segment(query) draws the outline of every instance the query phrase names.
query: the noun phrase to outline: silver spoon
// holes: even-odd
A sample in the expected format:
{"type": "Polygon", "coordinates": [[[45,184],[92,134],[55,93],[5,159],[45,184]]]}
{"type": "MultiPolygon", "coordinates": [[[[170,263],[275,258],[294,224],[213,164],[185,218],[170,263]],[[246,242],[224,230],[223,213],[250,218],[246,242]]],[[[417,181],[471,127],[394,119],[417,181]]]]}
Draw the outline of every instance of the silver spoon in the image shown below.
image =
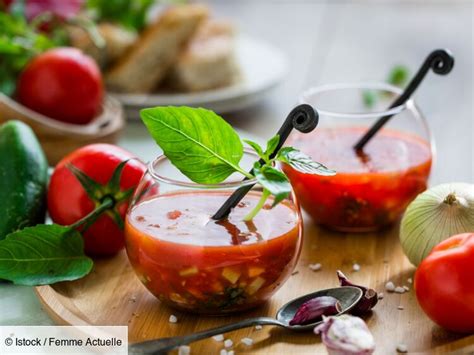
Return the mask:
{"type": "Polygon", "coordinates": [[[363,294],[359,288],[348,286],[322,290],[297,298],[289,302],[280,308],[276,315],[276,318],[266,317],[258,317],[249,319],[188,335],[164,338],[137,343],[129,346],[129,353],[134,355],[143,354],[141,355],[163,354],[181,345],[183,345],[214,336],[243,328],[259,325],[271,325],[278,326],[295,331],[299,331],[312,330],[316,326],[322,322],[320,321],[304,325],[289,325],[290,320],[292,320],[298,308],[305,302],[313,298],[324,296],[331,296],[337,299],[341,305],[341,311],[336,315],[340,315],[349,311],[359,302],[363,294]]]}

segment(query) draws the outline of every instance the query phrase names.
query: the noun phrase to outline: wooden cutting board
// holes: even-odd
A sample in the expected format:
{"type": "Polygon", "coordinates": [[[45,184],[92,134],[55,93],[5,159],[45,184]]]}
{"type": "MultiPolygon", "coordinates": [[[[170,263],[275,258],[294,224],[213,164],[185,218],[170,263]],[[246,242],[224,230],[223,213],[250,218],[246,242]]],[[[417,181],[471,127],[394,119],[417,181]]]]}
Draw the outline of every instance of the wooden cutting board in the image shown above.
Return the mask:
{"type": "MultiPolygon", "coordinates": [[[[97,261],[93,272],[81,280],[36,288],[37,294],[45,309],[58,324],[87,325],[128,325],[130,343],[155,338],[182,335],[250,317],[274,315],[279,307],[293,298],[319,289],[337,286],[336,270],[340,269],[355,282],[372,287],[384,293],[384,297],[375,308],[374,312],[365,319],[375,338],[378,354],[394,354],[399,343],[407,344],[409,352],[445,353],[449,352],[474,353],[474,336],[463,336],[450,333],[433,324],[418,307],[412,286],[407,280],[413,277],[414,269],[403,255],[399,244],[397,227],[378,234],[343,234],[333,233],[315,226],[306,222],[304,249],[294,274],[267,304],[255,310],[233,316],[217,317],[196,316],[176,311],[163,305],[145,289],[134,274],[124,252],[114,258],[97,261]],[[404,294],[388,293],[383,289],[387,280],[410,287],[410,291],[404,294]],[[311,271],[307,265],[321,262],[321,271],[311,271]],[[178,323],[172,325],[168,320],[171,314],[177,315],[178,323]],[[351,271],[354,263],[360,264],[360,272],[351,271]]],[[[326,353],[318,336],[311,333],[296,333],[265,326],[262,330],[246,329],[226,334],[226,338],[233,339],[235,353],[276,354],[309,354],[326,353]],[[243,337],[252,337],[254,345],[249,347],[239,342],[243,337]]],[[[224,345],[211,339],[193,343],[191,347],[192,354],[217,354],[224,345]]]]}

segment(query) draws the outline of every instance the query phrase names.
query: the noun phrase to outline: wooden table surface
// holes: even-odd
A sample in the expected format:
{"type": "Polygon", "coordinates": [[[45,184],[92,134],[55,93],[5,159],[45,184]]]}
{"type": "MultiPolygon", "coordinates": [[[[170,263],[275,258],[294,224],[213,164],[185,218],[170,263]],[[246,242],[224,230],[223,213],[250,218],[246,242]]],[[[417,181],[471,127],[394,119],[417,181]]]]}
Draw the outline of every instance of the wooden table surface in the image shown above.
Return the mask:
{"type": "MultiPolygon", "coordinates": [[[[433,324],[418,307],[412,285],[408,279],[413,277],[414,270],[403,254],[399,244],[397,227],[375,234],[349,234],[333,233],[315,226],[310,219],[306,218],[304,244],[299,262],[294,273],[276,294],[264,305],[255,310],[222,317],[199,316],[177,311],[163,305],[143,287],[123,254],[111,259],[97,260],[94,271],[85,278],[72,282],[38,287],[37,291],[44,308],[57,323],[79,325],[128,325],[129,341],[136,342],[165,337],[184,335],[256,316],[274,316],[279,308],[291,299],[325,288],[338,286],[336,270],[340,269],[354,282],[371,287],[384,294],[372,313],[364,317],[375,338],[376,344],[376,354],[395,354],[398,345],[404,344],[411,353],[444,353],[449,352],[474,353],[474,336],[463,336],[450,333],[433,324]],[[385,283],[390,280],[397,286],[408,286],[410,291],[402,294],[389,293],[384,290],[385,283]],[[312,271],[308,265],[321,262],[322,268],[318,271],[312,271]],[[169,323],[169,315],[175,315],[179,321],[175,324],[169,323]],[[352,271],[355,263],[361,266],[359,272],[352,271]]],[[[299,333],[268,326],[260,330],[249,328],[225,334],[225,338],[234,341],[232,349],[237,354],[325,354],[325,348],[319,337],[311,332],[299,333]],[[240,342],[243,337],[251,337],[255,343],[249,347],[240,342]]],[[[218,354],[224,347],[222,342],[208,339],[191,344],[191,354],[218,354]]]]}

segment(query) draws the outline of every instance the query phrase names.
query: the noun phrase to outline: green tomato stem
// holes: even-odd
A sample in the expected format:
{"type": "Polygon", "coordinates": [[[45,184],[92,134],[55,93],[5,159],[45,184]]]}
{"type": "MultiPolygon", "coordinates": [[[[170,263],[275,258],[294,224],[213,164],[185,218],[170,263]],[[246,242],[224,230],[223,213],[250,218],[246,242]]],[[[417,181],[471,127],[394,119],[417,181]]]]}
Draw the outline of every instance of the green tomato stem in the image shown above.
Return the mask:
{"type": "Polygon", "coordinates": [[[256,177],[254,176],[248,172],[247,172],[239,167],[240,166],[234,166],[234,170],[235,169],[240,173],[249,179],[253,179],[256,177]]]}
{"type": "Polygon", "coordinates": [[[101,204],[90,213],[86,216],[79,220],[68,226],[72,229],[77,229],[82,226],[85,225],[82,229],[82,233],[89,227],[106,211],[114,207],[115,203],[114,198],[107,196],[102,200],[101,204]]]}
{"type": "Polygon", "coordinates": [[[253,209],[245,216],[243,220],[245,221],[249,221],[253,219],[258,213],[264,205],[267,199],[270,195],[270,193],[268,190],[264,189],[262,195],[260,199],[253,209]]]}

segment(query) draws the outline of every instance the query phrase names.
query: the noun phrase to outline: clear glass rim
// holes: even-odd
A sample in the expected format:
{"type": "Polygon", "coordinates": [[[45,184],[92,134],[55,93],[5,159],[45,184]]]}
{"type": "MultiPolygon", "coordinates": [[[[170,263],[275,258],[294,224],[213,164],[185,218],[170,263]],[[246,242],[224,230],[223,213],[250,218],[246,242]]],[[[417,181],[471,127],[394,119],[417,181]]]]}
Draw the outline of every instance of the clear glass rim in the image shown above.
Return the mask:
{"type": "MultiPolygon", "coordinates": [[[[191,182],[187,182],[167,177],[161,174],[156,171],[155,165],[165,160],[167,160],[172,164],[170,160],[163,153],[156,158],[148,163],[148,167],[147,171],[155,181],[173,185],[196,189],[228,189],[233,188],[233,189],[241,187],[253,185],[257,183],[256,178],[237,181],[227,182],[216,184],[202,184],[191,182]]],[[[258,159],[259,158],[257,154],[251,150],[244,148],[244,154],[255,156],[258,159]]]]}
{"type": "MultiPolygon", "coordinates": [[[[309,97],[319,93],[326,92],[349,89],[368,90],[381,90],[390,92],[394,94],[399,95],[404,91],[400,88],[387,83],[379,82],[360,82],[358,83],[336,83],[317,86],[306,89],[300,96],[298,100],[298,104],[311,104],[309,97]]],[[[349,113],[329,111],[322,109],[315,104],[313,104],[320,115],[343,118],[375,118],[398,114],[406,108],[409,102],[414,101],[410,98],[406,103],[384,111],[377,111],[353,113],[349,113]]]]}

